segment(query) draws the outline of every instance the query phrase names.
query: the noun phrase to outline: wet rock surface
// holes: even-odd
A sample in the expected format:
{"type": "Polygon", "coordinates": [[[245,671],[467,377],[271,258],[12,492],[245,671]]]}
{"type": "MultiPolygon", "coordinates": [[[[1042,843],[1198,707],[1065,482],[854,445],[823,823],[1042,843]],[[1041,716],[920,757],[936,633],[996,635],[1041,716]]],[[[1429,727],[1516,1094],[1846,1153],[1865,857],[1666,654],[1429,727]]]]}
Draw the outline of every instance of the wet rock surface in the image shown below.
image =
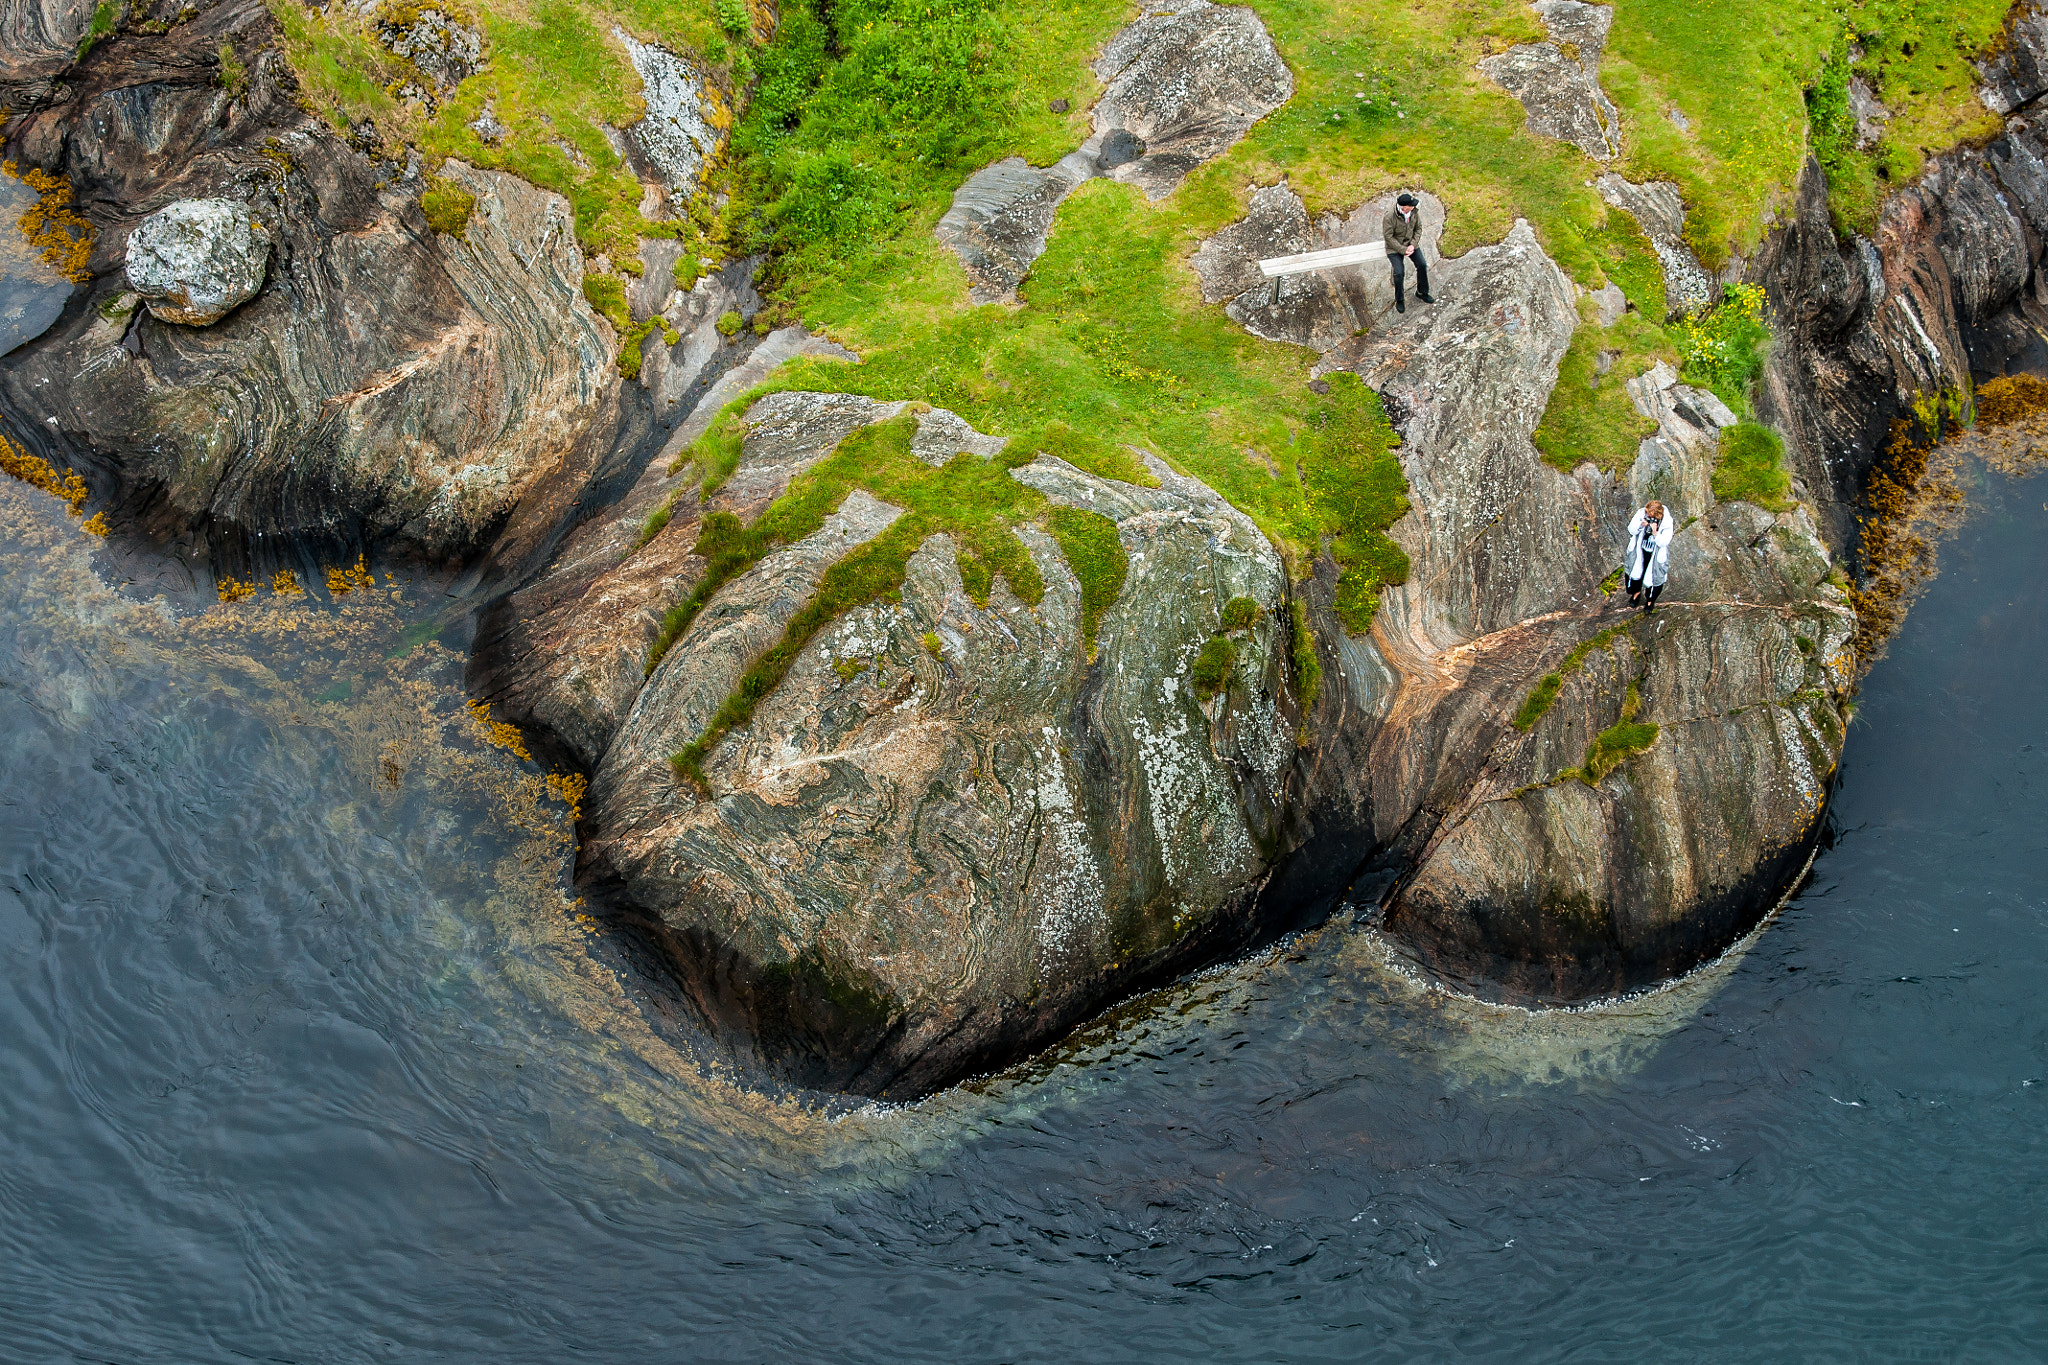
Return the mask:
{"type": "Polygon", "coordinates": [[[197,326],[212,324],[255,295],[263,286],[273,242],[271,232],[256,221],[246,206],[229,199],[179,200],[145,217],[128,236],[125,272],[131,288],[146,302],[152,316],[162,321],[197,326]]]}
{"type": "Polygon", "coordinates": [[[1294,80],[1253,10],[1198,1],[1148,13],[1112,37],[1093,69],[1106,88],[1093,113],[1093,136],[1052,167],[1036,168],[1013,156],[971,175],[935,229],[940,240],[962,257],[976,303],[1009,302],[1044,247],[1059,202],[1078,185],[1100,175],[1140,186],[1152,200],[1170,194],[1190,170],[1228,150],[1251,126],[1291,98],[1294,80]]]}

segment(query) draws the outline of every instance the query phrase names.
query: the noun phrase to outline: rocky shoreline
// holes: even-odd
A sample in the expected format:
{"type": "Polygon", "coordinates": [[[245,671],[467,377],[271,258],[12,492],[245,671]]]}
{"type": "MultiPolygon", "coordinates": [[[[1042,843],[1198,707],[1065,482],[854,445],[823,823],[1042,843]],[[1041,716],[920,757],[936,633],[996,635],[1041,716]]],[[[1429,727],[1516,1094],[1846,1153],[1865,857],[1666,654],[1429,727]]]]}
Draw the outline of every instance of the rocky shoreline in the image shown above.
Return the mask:
{"type": "MultiPolygon", "coordinates": [[[[1497,242],[1439,259],[1442,207],[1427,200],[1438,305],[1397,316],[1379,272],[1263,280],[1258,258],[1372,239],[1384,199],[1314,221],[1285,182],[1253,188],[1246,217],[1199,244],[1189,263],[1204,299],[1253,334],[1313,349],[1318,385],[1364,383],[1394,423],[1410,509],[1388,532],[1409,561],[1361,634],[1346,628],[1335,561],[1290,564],[1247,514],[1155,453],[1131,450],[1114,478],[933,407],[804,390],[758,393],[790,357],[859,358],[794,326],[732,341],[718,323],[759,309],[746,262],[671,292],[672,243],[646,243],[630,320],[666,319],[624,378],[615,323],[589,304],[567,200],[452,160],[438,174],[475,205],[459,234],[430,224],[413,171],[374,161],[299,108],[282,58],[255,61],[245,95],[225,99],[209,54],[232,34],[259,49],[274,22],[253,0],[224,0],[156,40],[115,37],[74,62],[57,7],[0,68],[8,157],[67,176],[98,232],[85,287],[48,332],[0,360],[0,410],[21,446],[91,472],[122,527],[239,576],[315,543],[410,557],[455,570],[477,624],[469,686],[591,778],[576,876],[617,922],[657,944],[699,1010],[747,1053],[799,1084],[905,1099],[1030,1054],[1110,1003],[1337,911],[1374,916],[1426,966],[1468,988],[1524,1002],[1583,1000],[1663,980],[1719,953],[1773,905],[1819,835],[1858,671],[1847,579],[1871,463],[1916,403],[2047,357],[2048,134],[2033,109],[2048,80],[2025,24],[1995,77],[2005,132],[1890,195],[1872,238],[1837,238],[1819,165],[1808,163],[1791,220],[1714,282],[1684,246],[1676,190],[1610,178],[1664,259],[1673,305],[1737,281],[1763,287],[1779,338],[1757,389],[1758,416],[1783,434],[1796,503],[1786,512],[1713,497],[1717,441],[1736,415],[1662,365],[1628,384],[1649,433],[1628,469],[1554,468],[1531,441],[1588,298],[1519,221],[1497,242]],[[718,549],[863,433],[934,470],[1001,470],[1024,517],[1006,568],[945,533],[919,534],[899,582],[797,639],[795,623],[851,557],[921,523],[860,487],[725,578],[718,549]],[[241,274],[201,308],[164,268],[126,288],[129,236],[169,206],[227,200],[241,274]],[[1625,613],[1603,591],[1634,507],[1657,496],[1681,512],[1668,593],[1652,617],[1625,613]],[[761,658],[788,639],[782,673],[728,733],[716,725],[761,658]],[[714,474],[693,451],[736,416],[736,460],[714,474]],[[672,759],[711,735],[693,781],[672,759]]],[[[1065,192],[1096,175],[1163,197],[1294,93],[1292,79],[1251,11],[1196,2],[1133,24],[1105,51],[1095,136],[1049,171],[1003,161],[970,179],[938,229],[981,301],[1014,302],[1065,192]]],[[[1614,115],[1596,81],[1605,7],[1546,0],[1545,24],[1573,38],[1491,58],[1542,130],[1611,157],[1614,115]],[[1589,108],[1554,107],[1530,73],[1567,57],[1589,108]]]]}

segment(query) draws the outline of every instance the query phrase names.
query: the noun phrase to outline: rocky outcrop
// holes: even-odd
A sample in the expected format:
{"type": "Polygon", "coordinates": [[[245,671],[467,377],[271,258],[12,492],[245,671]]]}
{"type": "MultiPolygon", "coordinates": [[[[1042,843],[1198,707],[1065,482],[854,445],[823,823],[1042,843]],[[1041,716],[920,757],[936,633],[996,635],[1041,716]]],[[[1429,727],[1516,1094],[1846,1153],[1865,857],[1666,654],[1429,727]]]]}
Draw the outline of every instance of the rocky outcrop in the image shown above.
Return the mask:
{"type": "MultiPolygon", "coordinates": [[[[1305,762],[1302,802],[1314,849],[1345,848],[1340,867],[1376,859],[1399,879],[1384,921],[1403,944],[1443,976],[1520,999],[1578,999],[1659,979],[1713,954],[1756,920],[1810,843],[1841,744],[1852,618],[1829,576],[1830,556],[1805,515],[1713,502],[1710,479],[1718,432],[1734,418],[1712,395],[1682,386],[1664,366],[1630,385],[1637,407],[1660,423],[1625,480],[1586,464],[1567,474],[1543,462],[1530,441],[1578,318],[1573,288],[1521,224],[1501,244],[1438,263],[1439,306],[1377,317],[1368,336],[1352,337],[1326,291],[1259,309],[1259,285],[1230,304],[1231,314],[1265,334],[1324,348],[1323,368],[1352,369],[1379,392],[1399,428],[1413,511],[1390,531],[1413,561],[1407,584],[1386,589],[1369,638],[1347,638],[1329,610],[1327,573],[1309,586],[1324,640],[1325,696],[1309,723],[1319,756],[1305,762]],[[1620,562],[1629,515],[1654,495],[1681,517],[1670,586],[1653,617],[1619,611],[1598,585],[1620,562]],[[1524,705],[1549,673],[1559,673],[1553,701],[1532,717],[1524,705]],[[1597,753],[1595,738],[1620,726],[1631,727],[1597,753]]],[[[1277,186],[1254,194],[1250,216],[1206,243],[1194,261],[1212,298],[1255,276],[1258,256],[1335,244],[1331,236],[1275,236],[1263,225],[1303,222],[1293,196],[1277,186]]]]}
{"type": "Polygon", "coordinates": [[[698,188],[705,166],[719,154],[731,119],[696,66],[664,48],[639,42],[617,28],[613,35],[623,45],[641,82],[645,113],[625,133],[664,191],[672,212],[678,213],[698,188]]]}
{"type": "MultiPolygon", "coordinates": [[[[1102,617],[1093,661],[1084,642],[1080,587],[1051,536],[1028,524],[1018,531],[1047,588],[1033,610],[998,580],[985,607],[964,590],[952,541],[938,534],[916,551],[899,597],[854,608],[814,638],[752,720],[708,757],[709,798],[674,777],[667,756],[693,739],[845,548],[887,526],[895,511],[855,493],[816,534],[764,560],[717,593],[647,683],[596,772],[585,848],[587,873],[642,909],[702,1007],[803,1083],[908,1097],[1037,1047],[1131,987],[1241,940],[1276,849],[1284,781],[1296,749],[1286,701],[1284,570],[1263,534],[1208,489],[1152,462],[1157,489],[1111,482],[1044,456],[1012,473],[1056,504],[1098,512],[1113,522],[1130,564],[1121,595],[1102,617]],[[1188,671],[1239,596],[1259,604],[1260,617],[1237,636],[1227,689],[1209,701],[1194,695],[1188,671]]],[[[777,487],[859,422],[881,420],[898,409],[831,395],[778,394],[756,406],[735,485],[777,487]]]]}
{"type": "Polygon", "coordinates": [[[243,205],[227,199],[179,200],[145,217],[128,236],[125,270],[129,285],[147,305],[152,316],[164,322],[196,326],[213,324],[261,290],[273,244],[272,234],[243,205]]]}
{"type": "MultiPolygon", "coordinates": [[[[1227,315],[1256,335],[1328,352],[1344,346],[1350,339],[1393,314],[1392,270],[1383,260],[1268,279],[1258,270],[1258,260],[1380,240],[1381,223],[1397,197],[1394,191],[1378,196],[1347,216],[1327,214],[1311,221],[1300,198],[1284,183],[1256,189],[1251,196],[1247,215],[1203,243],[1189,262],[1200,281],[1205,301],[1224,304],[1227,315]]],[[[1437,252],[1444,225],[1444,205],[1433,195],[1422,193],[1418,210],[1423,226],[1420,247],[1432,264],[1432,281],[1440,294],[1447,286],[1437,252]]]]}
{"type": "Polygon", "coordinates": [[[217,546],[282,536],[330,544],[384,543],[437,559],[473,554],[540,483],[583,478],[616,427],[619,392],[610,330],[581,297],[582,263],[567,202],[515,179],[449,162],[441,173],[477,197],[466,240],[433,233],[419,208],[420,181],[395,182],[298,107],[289,72],[275,53],[251,61],[248,93],[231,100],[216,81],[222,34],[235,33],[255,52],[276,35],[260,3],[219,5],[163,37],[112,37],[67,77],[67,101],[27,112],[11,126],[10,156],[67,177],[98,230],[92,289],[42,339],[14,353],[0,372],[0,396],[31,440],[50,440],[61,467],[78,448],[94,451],[98,472],[128,491],[134,515],[171,532],[197,528],[217,546]],[[120,268],[130,236],[149,215],[177,201],[218,199],[245,205],[277,243],[267,282],[255,296],[206,328],[170,325],[144,311],[126,333],[100,325],[97,308],[123,289],[120,268]]]}
{"type": "Polygon", "coordinates": [[[1613,15],[1612,6],[1583,4],[1576,0],[1539,0],[1533,6],[1550,36],[1550,41],[1519,45],[1480,61],[1478,69],[1524,105],[1531,133],[1571,143],[1596,160],[1610,160],[1622,153],[1618,112],[1599,85],[1599,63],[1613,15]]]}
{"type": "Polygon", "coordinates": [[[1664,272],[1668,312],[1673,315],[1696,313],[1714,304],[1719,292],[1713,277],[1706,271],[1684,237],[1685,212],[1678,187],[1670,182],[1651,182],[1640,186],[1613,172],[1605,172],[1595,181],[1598,192],[1607,203],[1631,215],[1652,244],[1664,272]]]}
{"type": "Polygon", "coordinates": [[[1093,113],[1093,135],[1078,149],[1049,168],[1034,168],[1018,156],[999,161],[970,177],[934,230],[941,241],[961,256],[976,303],[1014,302],[1018,286],[1041,254],[1059,202],[1082,182],[1100,175],[1139,186],[1154,200],[1171,193],[1190,170],[1228,150],[1251,126],[1291,98],[1294,80],[1257,15],[1250,9],[1189,0],[1176,7],[1149,12],[1111,38],[1093,69],[1106,88],[1093,113]]]}

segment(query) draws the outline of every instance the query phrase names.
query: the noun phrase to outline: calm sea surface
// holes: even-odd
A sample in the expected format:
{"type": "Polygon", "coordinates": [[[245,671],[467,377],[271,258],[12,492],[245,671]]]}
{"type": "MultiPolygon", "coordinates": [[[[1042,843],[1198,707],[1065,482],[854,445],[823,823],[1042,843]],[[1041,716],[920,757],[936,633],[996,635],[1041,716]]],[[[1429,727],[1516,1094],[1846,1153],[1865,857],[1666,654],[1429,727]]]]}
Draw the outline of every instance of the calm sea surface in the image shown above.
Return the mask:
{"type": "Polygon", "coordinates": [[[1665,992],[1589,1013],[1506,1014],[1426,992],[1389,968],[1368,932],[1336,926],[1128,1006],[1034,1066],[909,1108],[835,1108],[737,1083],[678,1027],[650,1027],[646,990],[576,916],[564,801],[463,711],[459,659],[431,638],[438,591],[384,580],[335,602],[270,594],[203,615],[105,587],[60,505],[5,481],[0,490],[0,1360],[32,1362],[679,1361],[2038,1360],[2048,1356],[2048,578],[2048,479],[1986,476],[1938,578],[1867,683],[1833,815],[1838,828],[1807,889],[1743,952],[1665,992]]]}

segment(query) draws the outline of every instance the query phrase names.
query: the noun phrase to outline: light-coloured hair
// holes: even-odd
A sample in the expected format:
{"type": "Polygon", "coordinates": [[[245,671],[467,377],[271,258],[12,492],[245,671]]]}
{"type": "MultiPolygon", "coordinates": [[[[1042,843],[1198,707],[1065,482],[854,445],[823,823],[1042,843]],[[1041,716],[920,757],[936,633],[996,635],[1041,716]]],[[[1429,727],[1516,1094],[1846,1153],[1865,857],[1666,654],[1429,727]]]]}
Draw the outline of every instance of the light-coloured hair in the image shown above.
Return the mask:
{"type": "Polygon", "coordinates": [[[1660,501],[1653,500],[1646,504],[1645,511],[1649,519],[1661,521],[1665,515],[1666,509],[1660,501]]]}

